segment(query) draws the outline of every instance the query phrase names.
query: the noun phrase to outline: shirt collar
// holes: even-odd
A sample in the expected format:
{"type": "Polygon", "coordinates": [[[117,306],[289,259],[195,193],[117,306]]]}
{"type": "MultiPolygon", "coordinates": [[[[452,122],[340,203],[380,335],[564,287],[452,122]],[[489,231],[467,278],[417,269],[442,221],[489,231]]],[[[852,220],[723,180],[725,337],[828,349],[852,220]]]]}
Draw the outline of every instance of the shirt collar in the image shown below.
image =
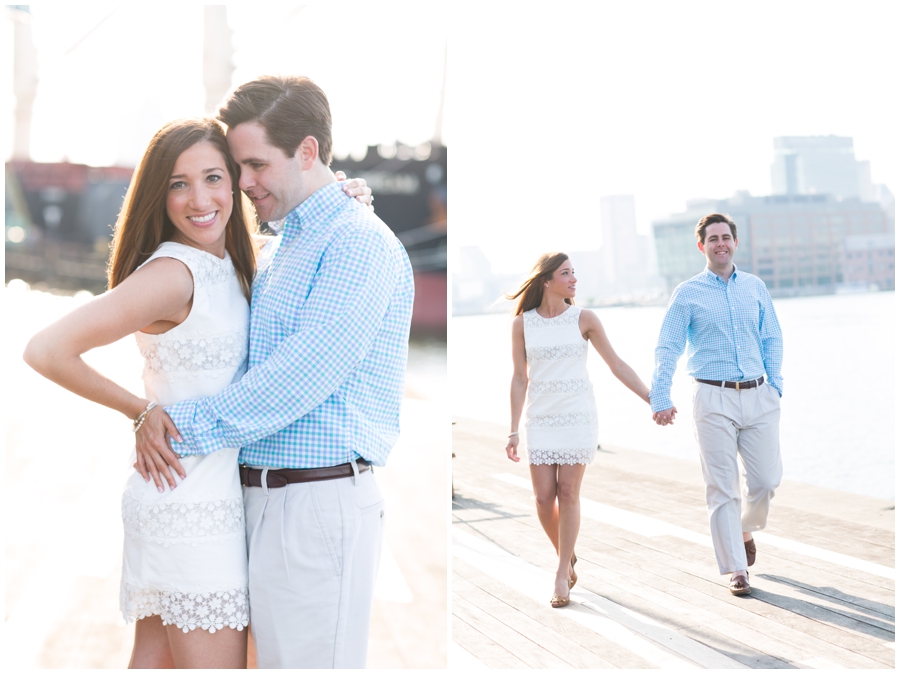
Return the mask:
{"type": "Polygon", "coordinates": [[[313,229],[327,219],[328,214],[351,199],[344,191],[340,182],[334,181],[322,187],[311,195],[286,216],[282,229],[286,234],[313,229]]]}
{"type": "MultiPolygon", "coordinates": [[[[709,280],[714,280],[718,279],[721,283],[722,279],[712,271],[708,266],[704,266],[704,271],[706,275],[709,280]]],[[[733,265],[733,271],[730,277],[729,281],[736,281],[738,274],[738,269],[736,265],[733,265]]]]}

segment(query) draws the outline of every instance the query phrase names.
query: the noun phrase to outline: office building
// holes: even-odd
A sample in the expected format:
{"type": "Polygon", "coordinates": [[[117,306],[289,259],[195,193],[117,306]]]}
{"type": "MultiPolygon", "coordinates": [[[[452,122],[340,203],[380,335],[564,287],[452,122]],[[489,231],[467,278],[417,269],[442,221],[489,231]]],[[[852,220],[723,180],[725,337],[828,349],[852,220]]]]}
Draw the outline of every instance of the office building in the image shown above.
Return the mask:
{"type": "MultiPolygon", "coordinates": [[[[848,265],[846,254],[850,249],[854,254],[863,250],[872,252],[873,259],[886,260],[890,249],[890,284],[893,284],[893,243],[878,237],[867,249],[854,237],[890,234],[892,230],[887,215],[878,203],[867,203],[855,198],[839,199],[830,194],[753,196],[746,192],[740,192],[730,199],[690,201],[685,212],[652,222],[659,269],[669,290],[702,270],[706,261],[697,248],[694,228],[700,217],[715,212],[730,214],[738,229],[738,247],[734,260],[737,267],[761,277],[773,296],[828,293],[846,286],[848,265]]],[[[884,279],[884,269],[876,273],[873,266],[873,277],[884,279]]],[[[880,287],[887,287],[888,281],[882,279],[880,287]]],[[[862,272],[853,271],[854,279],[862,272]]]]}

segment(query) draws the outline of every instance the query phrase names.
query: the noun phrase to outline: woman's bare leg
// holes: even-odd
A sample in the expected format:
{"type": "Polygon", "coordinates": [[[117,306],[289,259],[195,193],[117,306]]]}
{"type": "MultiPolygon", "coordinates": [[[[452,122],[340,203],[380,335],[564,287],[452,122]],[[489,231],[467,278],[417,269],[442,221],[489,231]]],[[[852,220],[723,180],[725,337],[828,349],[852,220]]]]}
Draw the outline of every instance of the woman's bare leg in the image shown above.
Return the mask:
{"type": "Polygon", "coordinates": [[[249,628],[245,628],[247,632],[247,638],[248,642],[247,651],[247,664],[246,668],[251,669],[257,669],[258,667],[257,652],[252,632],[249,628]]]}
{"type": "Polygon", "coordinates": [[[167,625],[167,630],[172,657],[177,668],[234,669],[242,669],[247,667],[247,627],[240,631],[226,626],[212,634],[205,630],[197,628],[186,633],[174,625],[167,625]]]}
{"type": "Polygon", "coordinates": [[[129,664],[129,669],[151,669],[174,668],[175,666],[169,646],[168,634],[159,615],[155,615],[138,620],[135,626],[135,639],[131,658],[129,664]]]}
{"type": "Polygon", "coordinates": [[[582,464],[560,465],[558,470],[557,483],[558,517],[559,521],[558,546],[559,563],[556,576],[554,591],[558,596],[567,596],[569,589],[569,580],[571,576],[571,560],[580,527],[580,489],[586,466],[582,464]]]}
{"type": "Polygon", "coordinates": [[[557,464],[529,465],[530,469],[537,512],[541,524],[558,555],[559,514],[557,504],[557,464]]]}

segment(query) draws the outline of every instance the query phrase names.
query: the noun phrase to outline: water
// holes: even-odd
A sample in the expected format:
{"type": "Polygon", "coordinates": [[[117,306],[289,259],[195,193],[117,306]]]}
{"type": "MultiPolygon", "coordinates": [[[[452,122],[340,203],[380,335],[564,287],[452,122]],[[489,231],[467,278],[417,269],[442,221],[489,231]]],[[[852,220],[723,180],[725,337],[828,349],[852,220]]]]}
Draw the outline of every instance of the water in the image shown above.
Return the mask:
{"type": "MultiPolygon", "coordinates": [[[[781,446],[786,479],[889,499],[894,499],[895,300],[893,291],[879,293],[780,299],[774,302],[784,335],[784,396],[782,400],[781,446]]],[[[509,314],[452,318],[450,334],[451,414],[507,425],[509,418],[509,384],[512,371],[509,330],[509,314]]],[[[686,356],[682,357],[673,381],[672,399],[679,412],[675,426],[658,427],[651,421],[649,407],[614,378],[598,354],[589,354],[588,367],[598,405],[601,443],[699,462],[691,421],[691,381],[685,372],[686,356]]],[[[595,309],[616,351],[649,385],[653,367],[653,353],[665,307],[595,309]]],[[[503,452],[504,437],[497,440],[497,451],[503,452]]]]}

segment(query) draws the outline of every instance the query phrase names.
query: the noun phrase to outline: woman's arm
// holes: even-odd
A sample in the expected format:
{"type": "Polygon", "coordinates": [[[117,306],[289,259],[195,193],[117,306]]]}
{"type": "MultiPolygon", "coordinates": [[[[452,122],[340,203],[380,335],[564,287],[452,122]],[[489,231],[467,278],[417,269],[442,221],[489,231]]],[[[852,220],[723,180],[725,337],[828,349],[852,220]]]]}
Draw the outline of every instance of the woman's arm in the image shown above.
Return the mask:
{"type": "MultiPolygon", "coordinates": [[[[153,261],[130,276],[115,288],[73,311],[36,334],[29,342],[23,355],[25,362],[46,378],[87,399],[118,411],[130,419],[136,418],[146,407],[149,401],[133,394],[88,366],[81,357],[87,351],[116,341],[139,330],[153,326],[153,332],[162,332],[182,322],[189,314],[193,292],[193,278],[184,263],[170,258],[162,258],[153,261]]],[[[180,464],[176,469],[183,474],[180,464]]]]}
{"type": "Polygon", "coordinates": [[[650,404],[649,389],[642,381],[630,366],[621,359],[615,352],[607,336],[599,318],[591,310],[582,310],[579,323],[583,336],[588,339],[607,364],[614,376],[643,400],[650,404]]]}
{"type": "Polygon", "coordinates": [[[528,382],[524,333],[524,320],[521,314],[514,319],[512,327],[512,350],[514,370],[510,389],[511,415],[510,434],[506,449],[509,458],[517,463],[520,459],[517,454],[517,449],[519,442],[518,432],[521,415],[523,410],[528,382]]]}

